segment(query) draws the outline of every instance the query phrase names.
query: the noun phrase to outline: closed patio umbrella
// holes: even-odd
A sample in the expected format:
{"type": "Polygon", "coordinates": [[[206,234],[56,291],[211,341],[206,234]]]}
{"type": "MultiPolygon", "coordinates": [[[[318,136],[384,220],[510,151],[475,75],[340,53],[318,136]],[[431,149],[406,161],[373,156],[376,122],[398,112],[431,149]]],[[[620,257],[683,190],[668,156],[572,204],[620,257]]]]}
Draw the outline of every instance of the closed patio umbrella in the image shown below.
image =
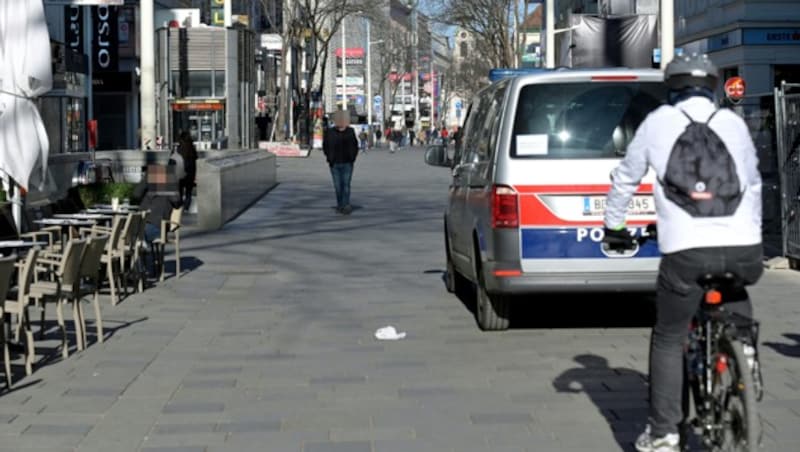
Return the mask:
{"type": "MultiPolygon", "coordinates": [[[[14,183],[27,190],[31,185],[40,186],[46,179],[49,142],[44,125],[33,100],[52,89],[52,75],[50,41],[42,0],[0,0],[0,168],[8,192],[14,183]]],[[[15,206],[15,217],[19,222],[19,202],[15,206]]]]}

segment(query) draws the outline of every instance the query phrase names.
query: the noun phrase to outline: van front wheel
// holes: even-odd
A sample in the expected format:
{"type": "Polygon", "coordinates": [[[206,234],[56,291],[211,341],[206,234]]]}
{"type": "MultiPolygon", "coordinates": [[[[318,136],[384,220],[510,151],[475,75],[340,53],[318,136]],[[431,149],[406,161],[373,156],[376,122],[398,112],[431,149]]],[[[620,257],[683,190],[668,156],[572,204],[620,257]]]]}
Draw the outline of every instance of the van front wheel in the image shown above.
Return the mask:
{"type": "Polygon", "coordinates": [[[510,307],[511,303],[508,296],[489,294],[486,290],[482,272],[478,271],[478,281],[476,285],[476,315],[478,323],[481,329],[485,331],[496,331],[508,329],[510,321],[510,307]]]}

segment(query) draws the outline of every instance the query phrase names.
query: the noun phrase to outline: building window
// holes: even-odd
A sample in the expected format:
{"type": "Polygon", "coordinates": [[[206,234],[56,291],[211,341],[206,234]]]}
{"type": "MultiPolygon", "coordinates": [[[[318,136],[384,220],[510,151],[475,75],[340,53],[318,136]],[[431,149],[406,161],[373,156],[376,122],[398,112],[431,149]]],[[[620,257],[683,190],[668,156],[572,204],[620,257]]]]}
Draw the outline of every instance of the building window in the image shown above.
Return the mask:
{"type": "Polygon", "coordinates": [[[225,70],[214,70],[214,97],[225,97],[226,90],[225,89],[225,70]]]}
{"type": "Polygon", "coordinates": [[[460,48],[459,52],[461,57],[466,57],[466,56],[468,52],[468,46],[467,42],[462,41],[460,44],[460,48]]]}

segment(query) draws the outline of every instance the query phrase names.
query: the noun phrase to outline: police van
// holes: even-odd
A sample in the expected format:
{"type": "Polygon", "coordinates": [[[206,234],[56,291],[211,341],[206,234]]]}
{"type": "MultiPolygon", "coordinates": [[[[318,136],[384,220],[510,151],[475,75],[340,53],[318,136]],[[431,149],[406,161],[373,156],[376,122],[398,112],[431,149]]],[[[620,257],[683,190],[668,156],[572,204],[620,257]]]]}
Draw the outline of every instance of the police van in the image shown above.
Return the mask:
{"type": "MultiPolygon", "coordinates": [[[[666,101],[667,92],[661,71],[646,69],[557,69],[501,78],[472,98],[465,121],[461,146],[451,160],[442,146],[430,146],[425,157],[427,164],[452,168],[452,176],[444,222],[448,291],[477,290],[477,319],[483,330],[502,330],[509,326],[511,296],[547,292],[604,291],[653,291],[660,257],[654,241],[624,254],[607,251],[602,245],[605,198],[610,186],[610,172],[617,166],[637,128],[647,115],[666,101]]],[[[639,236],[648,224],[655,222],[655,206],[652,195],[655,174],[649,172],[629,205],[628,224],[639,236]]]]}

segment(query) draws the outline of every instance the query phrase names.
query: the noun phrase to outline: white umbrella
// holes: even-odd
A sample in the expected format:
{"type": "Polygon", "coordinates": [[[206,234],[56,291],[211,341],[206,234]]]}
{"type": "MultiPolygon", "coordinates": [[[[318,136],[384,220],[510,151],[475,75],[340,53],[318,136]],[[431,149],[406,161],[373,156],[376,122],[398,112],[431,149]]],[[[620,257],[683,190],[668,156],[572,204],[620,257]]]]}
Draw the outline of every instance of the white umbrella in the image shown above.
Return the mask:
{"type": "Polygon", "coordinates": [[[0,169],[4,176],[8,193],[12,181],[27,190],[30,185],[40,186],[46,179],[49,142],[41,117],[32,99],[52,90],[52,77],[50,41],[42,0],[0,0],[0,169]],[[40,172],[33,173],[39,167],[40,172]]]}

